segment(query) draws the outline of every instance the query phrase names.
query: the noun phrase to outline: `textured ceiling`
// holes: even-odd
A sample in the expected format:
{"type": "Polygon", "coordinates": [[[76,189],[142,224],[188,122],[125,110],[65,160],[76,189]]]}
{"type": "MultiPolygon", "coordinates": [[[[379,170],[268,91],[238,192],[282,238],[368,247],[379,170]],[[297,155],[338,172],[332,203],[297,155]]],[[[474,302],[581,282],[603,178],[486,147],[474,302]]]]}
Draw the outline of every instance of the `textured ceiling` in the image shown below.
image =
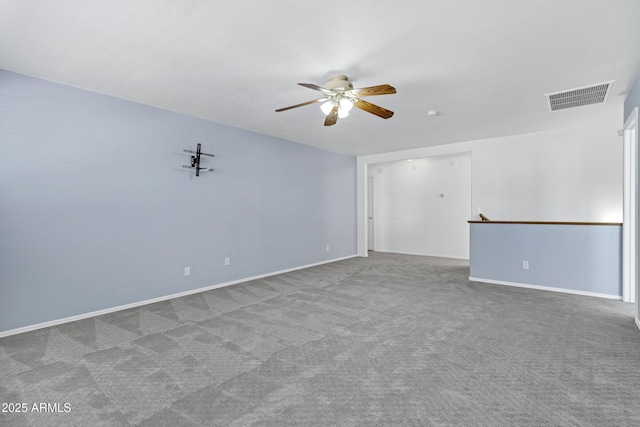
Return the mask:
{"type": "Polygon", "coordinates": [[[396,2],[375,2],[367,0],[307,2],[276,0],[272,1],[122,0],[1,0],[0,5],[0,68],[41,78],[347,154],[363,155],[499,136],[622,121],[622,103],[640,69],[640,1],[636,0],[408,0],[396,2]],[[386,83],[396,86],[398,94],[366,98],[396,113],[388,121],[356,109],[333,127],[323,127],[324,116],[316,104],[276,114],[275,109],[317,98],[319,93],[296,85],[297,81],[321,85],[335,72],[348,75],[356,88],[386,83]],[[608,103],[549,113],[544,94],[610,80],[616,81],[608,103]],[[427,116],[428,110],[438,110],[438,116],[427,116]]]}

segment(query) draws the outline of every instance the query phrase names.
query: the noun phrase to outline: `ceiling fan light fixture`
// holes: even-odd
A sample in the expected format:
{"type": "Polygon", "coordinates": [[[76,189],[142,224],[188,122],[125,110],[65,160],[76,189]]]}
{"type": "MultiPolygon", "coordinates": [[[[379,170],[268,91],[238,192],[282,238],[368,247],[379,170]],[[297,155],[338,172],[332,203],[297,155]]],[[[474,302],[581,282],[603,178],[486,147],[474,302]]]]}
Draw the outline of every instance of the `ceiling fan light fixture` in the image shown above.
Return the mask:
{"type": "Polygon", "coordinates": [[[340,109],[345,111],[348,113],[353,107],[353,102],[350,98],[342,97],[339,102],[340,109]]]}
{"type": "Polygon", "coordinates": [[[333,103],[335,102],[325,102],[320,105],[320,108],[325,115],[329,115],[329,114],[332,110],[335,104],[333,103]]]}
{"type": "Polygon", "coordinates": [[[344,118],[348,116],[350,111],[353,107],[353,101],[348,98],[340,97],[339,100],[335,98],[329,99],[329,102],[325,102],[320,105],[320,109],[325,115],[329,115],[335,106],[338,106],[338,118],[344,118]]]}

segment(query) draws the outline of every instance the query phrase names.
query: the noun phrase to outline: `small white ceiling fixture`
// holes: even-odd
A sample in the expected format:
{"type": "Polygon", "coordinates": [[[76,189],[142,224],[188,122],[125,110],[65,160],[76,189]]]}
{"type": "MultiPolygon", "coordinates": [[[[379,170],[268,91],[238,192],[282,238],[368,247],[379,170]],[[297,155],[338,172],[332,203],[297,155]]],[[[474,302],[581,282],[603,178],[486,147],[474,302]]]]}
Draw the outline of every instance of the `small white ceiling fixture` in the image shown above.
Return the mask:
{"type": "Polygon", "coordinates": [[[555,111],[589,105],[605,103],[609,97],[615,80],[595,84],[557,92],[545,94],[549,111],[555,111]]]}

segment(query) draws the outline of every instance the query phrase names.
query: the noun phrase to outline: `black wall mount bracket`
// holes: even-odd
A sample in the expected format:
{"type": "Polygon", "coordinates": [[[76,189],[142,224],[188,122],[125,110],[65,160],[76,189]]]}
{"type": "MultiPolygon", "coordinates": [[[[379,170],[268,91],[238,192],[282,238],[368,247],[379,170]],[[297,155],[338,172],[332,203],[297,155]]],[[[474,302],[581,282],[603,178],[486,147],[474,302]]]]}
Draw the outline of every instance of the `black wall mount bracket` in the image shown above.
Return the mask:
{"type": "Polygon", "coordinates": [[[195,169],[196,171],[196,176],[199,176],[200,171],[206,172],[207,171],[213,171],[213,169],[208,167],[200,167],[201,156],[209,156],[213,157],[215,155],[201,152],[201,144],[198,142],[196,151],[185,149],[182,151],[189,153],[196,154],[191,156],[191,165],[183,165],[184,168],[195,169]]]}

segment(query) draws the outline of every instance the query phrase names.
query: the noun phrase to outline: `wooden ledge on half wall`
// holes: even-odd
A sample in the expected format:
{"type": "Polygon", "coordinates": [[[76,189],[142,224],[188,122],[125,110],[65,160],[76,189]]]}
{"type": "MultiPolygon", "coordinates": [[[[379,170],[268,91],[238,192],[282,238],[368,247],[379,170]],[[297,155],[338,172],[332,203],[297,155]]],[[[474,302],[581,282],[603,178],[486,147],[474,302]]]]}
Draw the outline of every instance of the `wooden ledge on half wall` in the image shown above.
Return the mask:
{"type": "Polygon", "coordinates": [[[473,224],[520,224],[543,225],[564,225],[597,226],[621,226],[624,224],[617,222],[575,222],[567,221],[569,222],[555,221],[499,221],[491,220],[482,214],[479,214],[481,220],[470,220],[466,222],[473,224]]]}

